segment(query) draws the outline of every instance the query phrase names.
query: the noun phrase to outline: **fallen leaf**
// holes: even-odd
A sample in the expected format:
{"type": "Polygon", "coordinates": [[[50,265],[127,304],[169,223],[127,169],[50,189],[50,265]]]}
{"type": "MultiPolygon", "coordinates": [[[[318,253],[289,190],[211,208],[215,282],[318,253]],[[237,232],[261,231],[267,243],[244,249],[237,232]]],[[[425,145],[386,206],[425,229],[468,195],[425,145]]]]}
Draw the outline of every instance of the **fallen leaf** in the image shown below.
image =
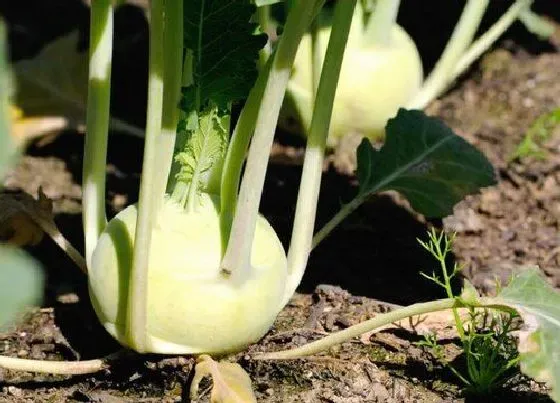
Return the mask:
{"type": "Polygon", "coordinates": [[[207,376],[211,376],[213,383],[210,399],[210,403],[256,403],[256,398],[253,392],[249,376],[242,368],[239,364],[225,361],[216,362],[209,355],[201,355],[195,367],[195,373],[191,384],[190,393],[192,401],[197,398],[199,385],[202,379],[207,376]]]}
{"type": "Polygon", "coordinates": [[[53,241],[66,252],[71,259],[79,266],[82,271],[87,272],[87,267],[85,261],[81,255],[62,234],[58,229],[54,220],[52,206],[52,202],[43,192],[41,188],[39,188],[37,200],[25,192],[0,192],[0,240],[18,246],[36,245],[41,241],[45,233],[50,236],[53,241]]]}

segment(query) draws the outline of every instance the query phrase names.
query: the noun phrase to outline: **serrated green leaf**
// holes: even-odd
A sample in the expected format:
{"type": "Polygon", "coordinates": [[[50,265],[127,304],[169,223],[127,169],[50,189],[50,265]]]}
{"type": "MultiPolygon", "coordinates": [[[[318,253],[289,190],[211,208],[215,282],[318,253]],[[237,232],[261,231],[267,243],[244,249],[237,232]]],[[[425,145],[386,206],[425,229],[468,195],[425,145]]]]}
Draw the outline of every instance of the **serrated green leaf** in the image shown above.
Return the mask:
{"type": "Polygon", "coordinates": [[[495,185],[494,168],[481,152],[457,135],[441,121],[435,118],[427,117],[422,111],[400,109],[396,117],[389,120],[386,129],[386,142],[379,151],[374,150],[370,142],[364,139],[360,145],[357,152],[358,166],[357,174],[360,181],[360,194],[365,195],[388,190],[396,190],[406,196],[413,208],[417,211],[429,217],[441,217],[452,213],[453,206],[467,195],[477,192],[481,187],[495,185]]]}
{"type": "Polygon", "coordinates": [[[498,302],[512,307],[517,310],[524,320],[525,328],[519,335],[520,366],[523,372],[539,381],[546,382],[551,389],[551,396],[556,402],[560,402],[560,337],[560,293],[552,288],[542,277],[538,268],[534,267],[526,270],[512,279],[509,285],[496,298],[498,302]]]}
{"type": "Polygon", "coordinates": [[[18,314],[22,313],[25,308],[39,302],[43,287],[43,275],[37,262],[31,258],[24,252],[15,248],[5,247],[0,247],[0,329],[7,325],[16,319],[18,314]]]}
{"type": "Polygon", "coordinates": [[[203,111],[197,120],[187,128],[188,136],[184,150],[175,157],[181,166],[178,176],[178,180],[188,183],[198,189],[203,190],[209,193],[216,193],[218,189],[212,189],[212,182],[213,173],[216,163],[222,161],[227,147],[228,139],[228,130],[218,115],[216,107],[203,111]]]}
{"type": "Polygon", "coordinates": [[[7,60],[6,31],[5,26],[2,20],[0,20],[0,179],[2,179],[12,159],[15,152],[15,145],[13,140],[10,135],[10,99],[13,90],[12,87],[13,85],[11,73],[9,69],[7,60]]]}
{"type": "Polygon", "coordinates": [[[182,109],[188,112],[205,108],[210,102],[225,110],[232,102],[246,98],[256,79],[258,54],[259,50],[263,48],[267,41],[266,34],[255,35],[256,25],[249,22],[256,9],[250,0],[192,0],[184,3],[184,46],[193,51],[193,85],[183,89],[182,109]]]}
{"type": "Polygon", "coordinates": [[[239,364],[225,361],[216,362],[209,355],[201,355],[195,367],[195,374],[191,383],[190,396],[192,400],[197,399],[199,383],[205,376],[211,376],[213,383],[210,399],[210,403],[257,403],[256,398],[252,390],[251,381],[248,375],[239,364]]]}

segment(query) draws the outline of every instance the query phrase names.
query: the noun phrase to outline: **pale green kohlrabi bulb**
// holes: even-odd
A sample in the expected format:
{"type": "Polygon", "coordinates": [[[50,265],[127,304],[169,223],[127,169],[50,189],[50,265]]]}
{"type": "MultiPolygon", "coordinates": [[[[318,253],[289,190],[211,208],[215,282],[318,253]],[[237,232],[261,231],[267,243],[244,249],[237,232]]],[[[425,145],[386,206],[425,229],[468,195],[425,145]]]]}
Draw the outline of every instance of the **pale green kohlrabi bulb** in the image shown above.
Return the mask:
{"type": "MultiPolygon", "coordinates": [[[[341,137],[349,133],[357,133],[373,140],[382,138],[387,120],[396,115],[399,107],[405,106],[417,92],[422,84],[423,72],[421,60],[414,42],[400,26],[394,24],[391,35],[390,46],[368,42],[361,30],[353,28],[350,34],[341,69],[340,77],[335,97],[328,141],[329,146],[335,146],[341,137]]],[[[303,39],[298,50],[283,106],[279,123],[281,127],[292,132],[305,133],[309,128],[313,111],[312,95],[311,37],[308,33],[303,39]]],[[[328,43],[330,27],[320,29],[319,40],[324,55],[328,43]]]]}
{"type": "MultiPolygon", "coordinates": [[[[280,310],[285,290],[287,275],[287,263],[284,249],[273,229],[263,217],[258,218],[252,251],[250,274],[242,279],[234,272],[229,276],[220,272],[221,248],[217,199],[202,193],[200,204],[195,212],[188,212],[168,198],[163,203],[154,228],[149,260],[147,318],[147,343],[149,352],[169,354],[222,353],[240,350],[259,339],[268,331],[280,310]]],[[[93,255],[89,276],[89,282],[91,301],[100,320],[109,333],[125,346],[131,346],[125,333],[127,309],[128,282],[131,265],[137,213],[136,204],[128,207],[112,219],[101,236],[93,255]]]]}

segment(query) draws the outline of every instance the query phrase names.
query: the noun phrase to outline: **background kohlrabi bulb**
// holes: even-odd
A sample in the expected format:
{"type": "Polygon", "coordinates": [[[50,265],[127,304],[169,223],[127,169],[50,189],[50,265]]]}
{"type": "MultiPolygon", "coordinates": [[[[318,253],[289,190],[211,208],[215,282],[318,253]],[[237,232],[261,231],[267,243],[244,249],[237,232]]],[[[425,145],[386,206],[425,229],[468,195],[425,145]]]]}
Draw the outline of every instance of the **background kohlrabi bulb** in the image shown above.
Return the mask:
{"type": "MultiPolygon", "coordinates": [[[[338,86],[334,102],[333,112],[328,141],[329,146],[335,146],[341,137],[348,133],[357,133],[372,139],[383,138],[386,121],[390,118],[416,94],[422,84],[423,72],[421,60],[414,42],[400,26],[394,25],[391,32],[390,46],[373,43],[366,38],[364,31],[355,27],[351,31],[344,57],[338,86]]],[[[311,36],[307,34],[303,39],[298,50],[282,111],[279,124],[286,130],[305,134],[309,128],[313,111],[312,91],[311,36]]],[[[324,55],[330,34],[330,27],[320,29],[319,40],[324,55]]]]}

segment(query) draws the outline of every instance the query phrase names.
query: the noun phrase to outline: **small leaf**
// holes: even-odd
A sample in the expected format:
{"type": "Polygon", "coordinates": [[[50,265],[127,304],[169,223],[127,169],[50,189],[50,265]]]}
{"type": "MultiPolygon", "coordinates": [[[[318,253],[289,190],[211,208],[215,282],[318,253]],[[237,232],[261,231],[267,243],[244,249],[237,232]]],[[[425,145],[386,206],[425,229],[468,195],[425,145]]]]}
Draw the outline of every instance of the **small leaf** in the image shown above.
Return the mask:
{"type": "Polygon", "coordinates": [[[214,169],[222,167],[218,162],[222,161],[226,150],[228,138],[228,130],[221,124],[223,123],[217,115],[216,107],[202,112],[196,127],[192,130],[187,129],[188,133],[188,137],[183,152],[181,152],[175,157],[181,166],[178,176],[178,180],[188,183],[206,192],[218,194],[219,190],[213,188],[214,169]]]}
{"type": "Polygon", "coordinates": [[[226,109],[232,102],[246,98],[256,79],[257,73],[257,63],[259,52],[267,42],[267,37],[263,34],[255,35],[257,25],[249,22],[257,7],[248,0],[194,0],[185,2],[184,9],[185,21],[184,47],[193,51],[193,84],[183,90],[182,109],[188,112],[205,108],[210,101],[221,109],[226,109]]]}
{"type": "Polygon", "coordinates": [[[538,268],[534,267],[526,270],[512,279],[509,285],[503,289],[497,298],[498,302],[509,306],[517,310],[524,320],[525,328],[519,335],[520,366],[523,372],[539,381],[546,382],[551,389],[551,396],[556,402],[560,402],[560,337],[560,293],[552,288],[542,277],[538,268]]]}
{"type": "Polygon", "coordinates": [[[209,355],[201,355],[195,367],[195,373],[191,385],[190,394],[192,400],[197,399],[199,384],[204,377],[208,376],[212,376],[213,386],[210,398],[210,403],[252,403],[257,401],[252,389],[250,377],[242,368],[239,364],[225,361],[216,362],[209,355]]]}
{"type": "Polygon", "coordinates": [[[365,195],[388,190],[396,190],[406,196],[413,208],[428,217],[442,217],[452,213],[453,206],[467,195],[476,192],[482,187],[495,184],[494,168],[481,152],[457,135],[441,121],[427,116],[422,111],[400,109],[396,117],[389,120],[386,129],[386,142],[379,151],[374,150],[368,140],[363,140],[358,149],[358,167],[357,174],[360,181],[360,194],[365,195]]]}
{"type": "Polygon", "coordinates": [[[555,128],[560,125],[560,107],[538,117],[527,131],[523,139],[516,149],[509,158],[509,162],[518,158],[533,157],[539,159],[546,159],[547,153],[543,148],[544,143],[550,139],[555,131],[555,128]]]}
{"type": "Polygon", "coordinates": [[[0,297],[0,330],[10,323],[14,321],[21,312],[26,308],[39,302],[43,289],[43,275],[37,262],[22,251],[11,247],[0,246],[0,284],[1,288],[0,297]]]}

